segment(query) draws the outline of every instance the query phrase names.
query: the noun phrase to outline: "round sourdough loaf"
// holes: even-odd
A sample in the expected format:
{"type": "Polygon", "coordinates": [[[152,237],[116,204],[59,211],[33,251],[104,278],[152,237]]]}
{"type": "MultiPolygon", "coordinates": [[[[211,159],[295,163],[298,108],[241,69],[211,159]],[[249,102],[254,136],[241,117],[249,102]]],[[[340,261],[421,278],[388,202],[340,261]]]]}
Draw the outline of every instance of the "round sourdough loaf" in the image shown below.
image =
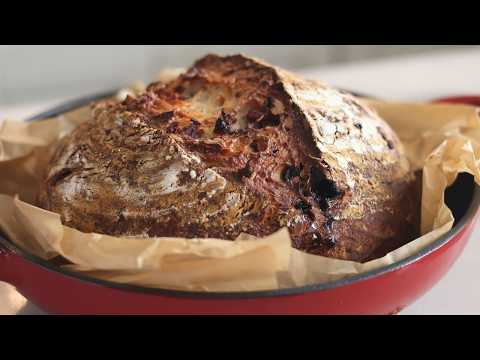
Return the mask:
{"type": "Polygon", "coordinates": [[[186,72],[170,82],[151,84],[144,93],[134,98],[129,96],[123,101],[109,100],[93,104],[91,118],[59,141],[39,197],[40,206],[60,214],[64,224],[82,231],[127,236],[161,236],[235,238],[242,232],[258,236],[268,235],[282,227],[288,227],[295,248],[314,254],[356,261],[365,261],[382,255],[414,238],[418,232],[419,215],[418,186],[398,138],[385,122],[353,96],[318,82],[306,80],[256,59],[241,55],[223,57],[210,54],[198,61],[186,72]]]}

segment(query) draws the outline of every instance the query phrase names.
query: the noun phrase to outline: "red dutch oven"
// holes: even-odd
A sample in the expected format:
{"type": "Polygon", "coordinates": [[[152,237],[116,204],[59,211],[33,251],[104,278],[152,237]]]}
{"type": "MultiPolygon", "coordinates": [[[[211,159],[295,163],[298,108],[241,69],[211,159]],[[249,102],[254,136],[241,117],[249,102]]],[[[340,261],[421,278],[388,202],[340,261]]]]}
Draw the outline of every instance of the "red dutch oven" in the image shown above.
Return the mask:
{"type": "MultiPolygon", "coordinates": [[[[480,190],[469,175],[462,175],[446,192],[446,200],[457,220],[453,229],[429,246],[411,257],[382,268],[335,282],[281,290],[235,293],[204,293],[147,288],[98,280],[65,270],[25,252],[0,235],[0,279],[15,286],[19,292],[36,305],[50,314],[258,314],[396,314],[431,289],[447,272],[459,257],[471,234],[479,212],[480,200],[480,190]]],[[[110,94],[109,93],[68,103],[30,119],[35,120],[56,115],[110,94]]],[[[458,97],[438,100],[441,101],[480,105],[480,97],[458,97]]]]}

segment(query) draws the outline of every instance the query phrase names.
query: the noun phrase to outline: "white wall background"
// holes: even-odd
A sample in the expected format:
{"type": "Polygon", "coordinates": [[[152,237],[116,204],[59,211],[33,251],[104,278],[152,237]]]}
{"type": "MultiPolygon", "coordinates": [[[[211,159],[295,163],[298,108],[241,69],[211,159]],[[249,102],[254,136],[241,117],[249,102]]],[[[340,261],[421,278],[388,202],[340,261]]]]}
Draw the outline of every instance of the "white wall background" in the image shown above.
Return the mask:
{"type": "Polygon", "coordinates": [[[214,46],[198,45],[191,46],[179,45],[144,46],[128,45],[123,46],[79,45],[58,46],[14,45],[0,46],[0,105],[20,104],[57,97],[75,96],[122,86],[137,80],[147,81],[162,68],[168,66],[172,67],[187,66],[197,58],[209,52],[224,53],[235,53],[242,52],[253,55],[287,68],[294,69],[346,62],[364,59],[438,50],[447,47],[442,45],[336,45],[297,46],[219,45],[214,46]]]}

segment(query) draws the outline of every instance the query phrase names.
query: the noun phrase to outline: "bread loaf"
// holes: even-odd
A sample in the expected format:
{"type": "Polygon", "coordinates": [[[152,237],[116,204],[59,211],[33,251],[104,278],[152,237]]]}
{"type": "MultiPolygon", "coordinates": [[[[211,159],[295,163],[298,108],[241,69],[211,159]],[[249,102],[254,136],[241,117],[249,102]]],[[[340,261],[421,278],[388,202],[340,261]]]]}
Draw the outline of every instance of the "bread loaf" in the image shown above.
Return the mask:
{"type": "Polygon", "coordinates": [[[209,55],[197,61],[187,72],[167,83],[153,83],[138,98],[128,97],[123,101],[107,100],[93,105],[90,119],[61,139],[51,160],[39,198],[40,206],[60,214],[64,224],[82,231],[127,236],[160,236],[235,238],[242,232],[258,236],[268,235],[282,227],[288,227],[295,248],[314,254],[362,262],[383,254],[413,239],[418,233],[419,208],[416,181],[398,138],[384,121],[354,97],[318,82],[306,80],[256,59],[240,55],[224,57],[209,55]]]}

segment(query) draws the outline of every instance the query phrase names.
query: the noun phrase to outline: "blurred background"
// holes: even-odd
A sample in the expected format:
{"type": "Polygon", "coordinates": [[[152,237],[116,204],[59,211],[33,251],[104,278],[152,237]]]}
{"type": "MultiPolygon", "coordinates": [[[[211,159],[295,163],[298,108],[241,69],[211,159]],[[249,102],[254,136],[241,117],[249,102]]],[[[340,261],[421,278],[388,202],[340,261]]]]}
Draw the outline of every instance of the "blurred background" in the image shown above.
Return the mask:
{"type": "Polygon", "coordinates": [[[423,45],[336,45],[292,46],[224,45],[208,46],[204,45],[134,46],[77,45],[59,46],[5,45],[0,47],[0,106],[12,105],[81,95],[127,85],[136,80],[149,81],[162,67],[182,67],[190,65],[195,59],[209,52],[225,54],[242,52],[262,58],[277,65],[293,70],[315,68],[328,65],[396,57],[413,54],[448,50],[448,48],[463,48],[463,46],[423,45]]]}

